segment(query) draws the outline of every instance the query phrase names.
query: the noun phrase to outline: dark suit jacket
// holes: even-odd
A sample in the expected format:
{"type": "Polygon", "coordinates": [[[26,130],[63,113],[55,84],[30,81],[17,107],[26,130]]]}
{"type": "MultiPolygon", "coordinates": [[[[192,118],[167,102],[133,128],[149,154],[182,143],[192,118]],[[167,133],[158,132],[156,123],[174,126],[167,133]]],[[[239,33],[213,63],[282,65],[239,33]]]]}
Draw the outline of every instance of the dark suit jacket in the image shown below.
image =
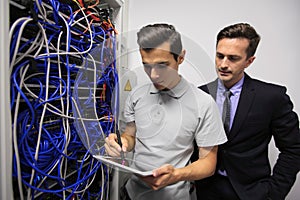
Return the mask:
{"type": "MultiPolygon", "coordinates": [[[[228,142],[219,146],[218,157],[218,163],[223,162],[230,181],[242,200],[265,200],[268,196],[272,199],[284,199],[287,194],[296,180],[296,176],[300,168],[300,142],[299,123],[297,115],[292,111],[293,105],[289,97],[286,93],[286,88],[284,87],[256,80],[251,78],[246,74],[241,94],[231,130],[228,135],[228,142]],[[280,152],[278,159],[273,169],[273,176],[268,157],[268,145],[273,135],[276,146],[280,152]]],[[[209,93],[216,99],[217,85],[217,80],[199,88],[209,93]]],[[[201,199],[200,195],[197,199],[201,199]]]]}

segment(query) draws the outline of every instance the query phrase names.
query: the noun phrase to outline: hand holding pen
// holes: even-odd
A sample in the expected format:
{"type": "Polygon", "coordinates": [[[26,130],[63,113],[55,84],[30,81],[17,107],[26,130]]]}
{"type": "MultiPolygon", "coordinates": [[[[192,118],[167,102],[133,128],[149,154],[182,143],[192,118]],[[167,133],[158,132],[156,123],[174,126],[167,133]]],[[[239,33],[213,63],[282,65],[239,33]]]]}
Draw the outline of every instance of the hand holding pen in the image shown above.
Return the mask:
{"type": "Polygon", "coordinates": [[[122,148],[122,144],[121,137],[119,130],[117,128],[116,132],[118,143],[119,144],[121,148],[121,152],[120,153],[122,162],[121,163],[123,166],[125,163],[125,159],[124,152],[122,148]]]}
{"type": "Polygon", "coordinates": [[[121,157],[121,163],[124,164],[126,163],[124,149],[126,145],[127,148],[127,144],[125,145],[122,144],[120,132],[117,130],[116,129],[116,133],[109,134],[108,137],[105,138],[105,144],[104,144],[106,152],[109,156],[116,157],[122,156],[121,157]]]}

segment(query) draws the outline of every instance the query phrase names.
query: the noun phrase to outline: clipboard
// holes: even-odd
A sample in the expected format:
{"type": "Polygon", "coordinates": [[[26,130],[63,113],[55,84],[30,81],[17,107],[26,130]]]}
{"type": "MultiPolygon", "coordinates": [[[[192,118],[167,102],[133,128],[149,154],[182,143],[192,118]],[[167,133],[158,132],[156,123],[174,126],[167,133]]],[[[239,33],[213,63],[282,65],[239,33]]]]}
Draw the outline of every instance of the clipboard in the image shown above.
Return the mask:
{"type": "Polygon", "coordinates": [[[122,161],[121,158],[117,157],[105,156],[97,155],[93,155],[94,158],[101,161],[110,167],[113,166],[123,171],[131,173],[142,176],[152,176],[153,172],[151,171],[141,171],[131,167],[130,166],[121,164],[122,161]]]}

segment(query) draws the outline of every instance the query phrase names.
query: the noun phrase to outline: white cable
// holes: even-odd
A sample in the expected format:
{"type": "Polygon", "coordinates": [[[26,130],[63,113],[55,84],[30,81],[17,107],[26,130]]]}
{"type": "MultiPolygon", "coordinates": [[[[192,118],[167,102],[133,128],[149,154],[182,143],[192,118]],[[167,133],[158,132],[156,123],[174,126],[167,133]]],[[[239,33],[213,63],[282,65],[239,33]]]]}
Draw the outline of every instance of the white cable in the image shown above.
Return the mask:
{"type": "Polygon", "coordinates": [[[87,142],[87,145],[86,143],[88,150],[90,146],[88,138],[89,138],[85,125],[85,124],[82,117],[81,116],[80,110],[79,109],[77,103],[73,97],[71,97],[71,98],[73,102],[74,107],[75,106],[77,114],[78,113],[80,121],[82,125],[84,132],[87,142]]]}
{"type": "MultiPolygon", "coordinates": [[[[79,8],[84,17],[84,18],[86,21],[88,27],[87,27],[89,32],[90,40],[90,46],[84,51],[75,53],[73,52],[61,52],[53,53],[49,53],[49,55],[43,54],[38,55],[37,58],[38,59],[40,59],[46,56],[61,55],[70,55],[83,54],[87,53],[92,49],[93,45],[92,31],[90,25],[89,21],[86,14],[85,13],[81,7],[79,5],[79,8]]],[[[42,2],[42,4],[46,6],[47,8],[48,6],[48,5],[42,2]]],[[[60,13],[61,15],[65,15],[59,12],[57,13],[60,13]]],[[[78,6],[78,2],[76,2],[77,4],[78,6]]]]}
{"type": "MultiPolygon", "coordinates": [[[[20,93],[18,93],[16,99],[15,109],[14,118],[14,123],[15,125],[13,127],[13,138],[14,148],[16,160],[17,174],[18,180],[18,184],[20,195],[20,199],[23,200],[24,200],[23,194],[22,177],[21,169],[20,164],[20,159],[18,145],[17,137],[18,139],[17,131],[17,127],[15,123],[17,123],[19,107],[20,103],[20,93]]],[[[26,65],[24,68],[24,72],[22,77],[21,75],[21,79],[20,82],[22,83],[24,79],[26,73],[29,67],[29,65],[26,65]]],[[[20,84],[20,89],[22,88],[22,84],[20,84]]]]}
{"type": "MultiPolygon", "coordinates": [[[[35,156],[34,158],[37,162],[39,152],[40,142],[42,131],[42,126],[45,114],[47,110],[47,105],[48,103],[46,102],[44,105],[40,120],[38,135],[37,143],[36,147],[35,156]]],[[[49,83],[50,69],[50,58],[48,55],[47,60],[47,64],[46,77],[45,88],[46,86],[45,95],[45,100],[47,101],[48,99],[49,88],[48,87],[49,83]]],[[[42,34],[45,41],[46,46],[46,50],[48,53],[49,55],[48,40],[46,34],[42,26],[38,21],[37,24],[38,26],[41,30],[42,34]]],[[[35,170],[36,169],[32,168],[31,178],[30,179],[29,183],[31,186],[34,178],[35,170]]],[[[31,195],[31,189],[29,186],[27,194],[27,199],[30,199],[31,195]]],[[[34,163],[33,164],[34,166],[34,163]]]]}
{"type": "MultiPolygon", "coordinates": [[[[63,125],[63,129],[65,134],[66,142],[64,150],[63,149],[64,154],[67,154],[67,149],[70,139],[70,134],[69,123],[68,118],[64,118],[62,119],[63,125]]],[[[67,171],[67,162],[66,158],[61,160],[62,164],[60,166],[60,172],[61,178],[65,180],[66,179],[67,171]],[[66,164],[65,163],[65,168],[63,171],[63,166],[64,161],[66,164]]],[[[69,38],[69,27],[67,23],[63,17],[59,14],[59,15],[65,24],[67,32],[66,33],[66,52],[68,52],[69,38]]],[[[67,81],[66,90],[66,96],[67,106],[65,115],[68,115],[69,111],[69,81],[67,81]]],[[[62,84],[60,80],[60,94],[62,97],[60,98],[61,102],[61,107],[62,113],[63,113],[65,109],[64,106],[64,99],[62,95],[62,84]]],[[[59,78],[62,79],[61,71],[61,67],[60,56],[57,57],[58,61],[58,68],[59,78]]],[[[64,32],[60,32],[57,43],[57,52],[60,52],[60,49],[61,37],[63,33],[64,32]]],[[[63,199],[65,199],[65,191],[63,191],[63,199]]]]}
{"type": "MultiPolygon", "coordinates": [[[[57,106],[50,104],[48,101],[48,105],[47,110],[53,114],[63,118],[72,119],[72,120],[77,119],[79,119],[85,121],[94,121],[109,120],[107,116],[102,117],[98,119],[92,118],[83,118],[85,117],[76,118],[72,116],[69,116],[61,113],[63,112],[57,108],[55,107],[57,106]],[[48,108],[51,107],[52,109],[48,108]]],[[[24,83],[24,87],[30,96],[36,99],[39,99],[40,104],[46,101],[35,94],[35,93],[31,91],[29,87],[28,87],[26,83],[24,83]]],[[[32,74],[26,77],[25,82],[27,78],[28,79],[32,78],[34,76],[44,75],[44,73],[35,73],[37,74],[32,74]]]]}
{"type": "MultiPolygon", "coordinates": [[[[17,125],[13,126],[14,144],[15,153],[16,157],[16,162],[18,174],[18,183],[19,187],[20,195],[21,200],[23,200],[24,197],[23,197],[22,180],[20,164],[19,152],[18,148],[17,139],[17,133],[16,126],[17,125]]],[[[24,19],[17,20],[10,31],[10,39],[12,38],[12,34],[15,27],[19,22],[24,21],[25,21],[21,26],[19,33],[16,47],[20,46],[19,45],[19,41],[24,29],[25,25],[31,21],[33,19],[27,18],[22,18],[24,19]]],[[[18,93],[16,100],[16,106],[14,116],[14,121],[16,124],[18,114],[20,99],[20,93],[18,93]]],[[[29,67],[29,65],[26,65],[24,71],[20,70],[20,78],[21,76],[20,85],[20,89],[22,89],[22,86],[24,81],[25,75],[29,67]]],[[[14,65],[11,65],[10,69],[12,72],[12,66],[14,65]]],[[[18,48],[15,48],[15,52],[18,50],[18,48]]],[[[12,64],[15,62],[13,61],[10,63],[12,64]]],[[[17,54],[16,53],[13,55],[15,56],[17,54]]]]}
{"type": "MultiPolygon", "coordinates": [[[[16,39],[16,41],[17,41],[15,46],[14,51],[10,64],[10,75],[12,70],[12,69],[15,64],[15,60],[17,55],[17,52],[19,48],[19,46],[21,39],[22,34],[25,26],[31,21],[33,20],[30,18],[23,18],[19,20],[18,20],[14,23],[13,27],[10,31],[9,35],[10,41],[12,40],[12,35],[14,31],[15,26],[20,22],[24,20],[24,21],[21,26],[20,28],[21,32],[20,30],[18,36],[16,39]]],[[[11,45],[11,44],[10,42],[10,47],[11,45]]]]}
{"type": "MultiPolygon", "coordinates": [[[[94,105],[96,105],[97,101],[96,103],[96,98],[97,82],[97,71],[95,61],[93,57],[89,54],[88,54],[91,58],[91,59],[93,62],[94,72],[93,70],[94,74],[93,72],[94,76],[92,77],[94,77],[94,81],[93,96],[94,105]]],[[[103,138],[107,137],[106,136],[104,133],[100,123],[98,123],[98,126],[100,131],[103,138]]],[[[99,120],[97,113],[96,106],[93,107],[94,109],[95,118],[97,119],[98,122],[99,120]]],[[[103,49],[104,44],[102,47],[103,49]]],[[[89,147],[90,149],[90,146],[89,147]]]]}
{"type": "MultiPolygon", "coordinates": [[[[92,179],[93,180],[89,181],[90,179],[91,178],[87,179],[87,183],[89,183],[85,186],[86,187],[81,190],[77,190],[77,188],[74,193],[76,194],[83,193],[82,196],[83,196],[85,191],[90,187],[93,182],[95,178],[97,173],[94,173],[92,177],[92,179]]],[[[90,174],[93,170],[93,169],[92,167],[89,172],[90,174]]],[[[92,166],[93,164],[93,159],[91,164],[92,166]]]]}
{"type": "MultiPolygon", "coordinates": [[[[40,47],[43,42],[44,41],[39,41],[41,32],[38,32],[34,39],[30,44],[29,48],[23,53],[18,52],[17,55],[18,57],[19,55],[19,57],[15,59],[14,65],[16,65],[23,59],[27,56],[30,56],[30,53],[33,53],[36,48],[42,48],[40,47]]],[[[25,42],[30,41],[28,39],[27,41],[24,38],[21,38],[21,42],[25,40],[25,42]]],[[[31,57],[33,57],[32,54],[31,57]]]]}
{"type": "Polygon", "coordinates": [[[45,4],[41,1],[37,0],[35,0],[36,5],[39,11],[39,12],[36,13],[41,13],[42,18],[47,22],[49,23],[50,22],[48,18],[47,19],[47,14],[46,10],[43,5],[45,4]],[[42,4],[39,3],[42,2],[42,4]]]}
{"type": "MultiPolygon", "coordinates": [[[[84,51],[80,52],[76,49],[77,52],[70,52],[67,50],[64,52],[60,52],[59,44],[58,42],[57,49],[57,53],[50,53],[49,49],[49,45],[54,47],[52,43],[48,44],[48,40],[46,35],[41,24],[39,22],[38,25],[41,31],[38,32],[38,36],[31,42],[31,46],[22,54],[17,53],[20,43],[22,34],[25,27],[32,19],[30,18],[25,18],[17,20],[17,22],[10,30],[10,41],[15,28],[21,21],[24,21],[20,28],[20,32],[18,35],[17,41],[14,52],[10,67],[11,71],[13,66],[27,56],[38,47],[38,51],[34,57],[37,59],[44,59],[44,56],[47,60],[46,85],[46,92],[45,99],[41,99],[30,90],[25,83],[25,80],[29,79],[29,77],[33,77],[33,75],[25,78],[26,71],[28,70],[29,65],[26,66],[24,70],[20,70],[21,75],[20,88],[25,88],[31,95],[39,99],[41,103],[45,102],[40,120],[38,135],[38,140],[36,145],[35,158],[36,162],[38,158],[40,142],[44,120],[45,114],[47,110],[59,116],[64,117],[63,124],[64,131],[66,139],[66,143],[64,153],[67,153],[67,147],[70,141],[70,130],[69,123],[68,119],[73,119],[75,118],[68,115],[69,106],[69,82],[67,82],[67,103],[66,110],[64,108],[64,104],[62,103],[62,110],[57,109],[54,105],[52,105],[48,102],[49,89],[50,63],[50,56],[54,55],[58,55],[59,71],[59,77],[62,81],[61,75],[60,64],[60,55],[79,55],[87,53],[91,50],[93,44],[92,31],[87,17],[96,13],[92,13],[87,16],[79,5],[81,13],[85,16],[74,22],[72,25],[73,26],[77,24],[82,26],[79,22],[83,20],[86,20],[90,37],[90,45],[88,49],[84,51]],[[40,52],[44,45],[37,45],[38,38],[42,32],[43,39],[40,40],[46,45],[46,49],[47,53],[41,54],[38,56],[36,55],[40,52]],[[67,112],[64,114],[64,110],[67,112]]],[[[14,139],[16,154],[17,166],[19,175],[19,182],[20,182],[21,178],[20,160],[18,152],[17,146],[16,126],[14,126],[15,132],[14,131],[15,136],[14,139]]],[[[46,5],[43,1],[41,6],[38,0],[36,0],[37,6],[41,14],[45,21],[50,22],[47,18],[47,13],[44,5],[46,5]]],[[[96,102],[95,88],[97,87],[96,81],[96,67],[94,59],[92,58],[94,65],[94,89],[93,100],[95,104],[96,102]]],[[[94,119],[79,118],[83,124],[84,120],[94,121],[98,121],[106,118],[104,117],[98,118],[96,111],[94,107],[96,118],[94,119]]],[[[68,33],[70,32],[68,24],[60,12],[59,13],[60,17],[61,17],[66,25],[68,33]]],[[[29,183],[31,186],[35,173],[35,168],[32,169],[31,178],[29,183]]],[[[62,157],[62,163],[66,162],[65,163],[65,170],[64,177],[64,179],[66,175],[67,163],[64,157],[62,157]]],[[[20,98],[20,93],[18,93],[18,97],[16,99],[17,103],[16,108],[19,108],[20,98]]],[[[23,199],[22,183],[20,183],[19,183],[21,199],[23,199]]],[[[60,89],[61,101],[63,102],[62,91],[62,85],[60,80],[60,89]]],[[[95,177],[95,173],[93,178],[83,191],[85,191],[92,183],[95,177]]],[[[27,198],[30,199],[31,193],[31,188],[28,188],[27,198]]],[[[50,173],[54,170],[58,163],[58,159],[55,164],[49,172],[50,173]]],[[[69,34],[67,34],[66,42],[66,46],[68,47],[69,39],[69,34]]],[[[15,122],[17,121],[18,109],[15,113],[15,122]]],[[[40,182],[38,188],[46,180],[45,176],[44,179],[40,182]]],[[[100,122],[99,125],[102,135],[104,135],[100,122]]],[[[104,178],[101,183],[104,190],[104,178]]],[[[101,165],[102,173],[102,179],[103,177],[103,168],[101,165]]],[[[103,191],[102,189],[101,200],[103,197],[103,191]]],[[[60,34],[59,40],[60,42],[61,35],[60,34]]],[[[80,193],[80,191],[76,191],[76,193],[80,193]]],[[[78,109],[76,102],[75,103],[74,103],[78,109]]],[[[72,96],[72,100],[75,101],[73,98],[72,96]]],[[[73,48],[72,46],[69,48],[73,48]]],[[[85,132],[87,134],[86,129],[85,132]]]]}

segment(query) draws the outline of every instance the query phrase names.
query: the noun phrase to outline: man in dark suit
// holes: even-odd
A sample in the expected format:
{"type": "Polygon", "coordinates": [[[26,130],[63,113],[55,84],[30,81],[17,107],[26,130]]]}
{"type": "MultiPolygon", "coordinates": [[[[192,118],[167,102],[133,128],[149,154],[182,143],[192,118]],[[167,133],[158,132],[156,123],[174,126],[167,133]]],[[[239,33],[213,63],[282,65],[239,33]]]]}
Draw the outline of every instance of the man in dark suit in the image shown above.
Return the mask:
{"type": "Polygon", "coordinates": [[[218,104],[221,114],[227,110],[227,118],[224,114],[224,121],[228,118],[228,125],[223,125],[227,133],[228,141],[224,144],[219,146],[218,155],[218,163],[216,171],[214,176],[196,182],[197,198],[203,200],[209,199],[214,200],[222,199],[223,200],[249,200],[284,199],[293,185],[300,167],[300,142],[299,121],[295,112],[293,112],[293,105],[289,97],[286,93],[286,87],[264,82],[254,79],[247,75],[244,71],[255,59],[254,55],[260,40],[260,37],[251,25],[244,23],[240,23],[226,27],[217,34],[215,63],[218,79],[200,88],[212,95],[218,104]],[[276,163],[272,171],[268,157],[268,145],[273,136],[275,143],[280,152],[276,163]],[[229,101],[224,105],[226,98],[224,94],[227,90],[230,95],[228,97],[229,101]]]}

